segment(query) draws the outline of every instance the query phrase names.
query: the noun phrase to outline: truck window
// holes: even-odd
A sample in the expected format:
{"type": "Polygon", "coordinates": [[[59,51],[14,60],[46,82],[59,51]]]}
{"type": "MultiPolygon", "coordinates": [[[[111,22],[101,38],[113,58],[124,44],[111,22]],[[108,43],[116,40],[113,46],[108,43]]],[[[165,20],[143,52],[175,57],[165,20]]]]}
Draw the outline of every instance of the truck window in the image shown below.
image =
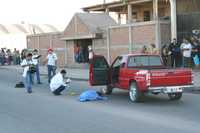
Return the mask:
{"type": "Polygon", "coordinates": [[[122,57],[118,57],[114,63],[113,65],[114,69],[115,67],[119,67],[122,63],[122,57]]]}
{"type": "Polygon", "coordinates": [[[128,67],[132,67],[147,66],[162,66],[162,64],[159,56],[132,56],[131,58],[130,56],[128,63],[128,67]]]}
{"type": "Polygon", "coordinates": [[[152,66],[161,66],[162,64],[160,58],[161,57],[153,56],[149,56],[149,65],[152,66]]]}

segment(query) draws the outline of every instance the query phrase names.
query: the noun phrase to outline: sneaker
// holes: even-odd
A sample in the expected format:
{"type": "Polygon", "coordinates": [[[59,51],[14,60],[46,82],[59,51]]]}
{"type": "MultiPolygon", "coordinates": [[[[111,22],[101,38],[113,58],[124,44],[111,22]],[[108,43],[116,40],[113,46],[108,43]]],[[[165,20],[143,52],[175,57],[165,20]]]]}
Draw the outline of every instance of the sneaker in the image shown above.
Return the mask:
{"type": "Polygon", "coordinates": [[[27,93],[31,94],[32,92],[32,90],[28,90],[27,93]]]}
{"type": "Polygon", "coordinates": [[[42,84],[42,82],[38,82],[37,84],[42,84]]]}
{"type": "Polygon", "coordinates": [[[60,93],[52,93],[56,96],[60,96],[62,94],[60,93]]]}

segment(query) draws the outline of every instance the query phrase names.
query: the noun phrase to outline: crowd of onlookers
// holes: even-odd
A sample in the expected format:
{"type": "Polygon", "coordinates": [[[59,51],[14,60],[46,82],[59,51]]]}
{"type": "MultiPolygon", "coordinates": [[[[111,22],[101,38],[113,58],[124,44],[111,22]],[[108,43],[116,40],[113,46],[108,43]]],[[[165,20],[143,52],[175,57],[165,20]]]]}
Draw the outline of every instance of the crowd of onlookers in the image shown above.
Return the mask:
{"type": "Polygon", "coordinates": [[[167,45],[162,46],[161,50],[157,49],[154,43],[149,46],[150,47],[144,46],[141,51],[143,53],[154,54],[158,54],[160,53],[162,57],[164,65],[166,66],[177,67],[191,67],[200,68],[200,39],[196,36],[190,36],[192,37],[184,38],[183,39],[181,43],[178,43],[176,39],[173,39],[172,43],[167,45]]]}
{"type": "Polygon", "coordinates": [[[20,52],[18,49],[17,51],[15,47],[14,51],[9,50],[11,49],[1,48],[0,53],[0,65],[19,65],[21,61],[21,57],[20,52]]]}

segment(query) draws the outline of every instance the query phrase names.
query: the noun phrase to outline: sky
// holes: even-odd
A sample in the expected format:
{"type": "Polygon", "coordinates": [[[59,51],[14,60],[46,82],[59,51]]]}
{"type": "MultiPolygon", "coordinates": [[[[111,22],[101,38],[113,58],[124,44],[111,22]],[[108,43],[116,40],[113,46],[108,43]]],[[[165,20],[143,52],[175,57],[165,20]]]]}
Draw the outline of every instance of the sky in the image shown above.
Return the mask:
{"type": "MultiPolygon", "coordinates": [[[[60,29],[62,29],[66,27],[68,23],[71,19],[74,14],[74,13],[83,11],[80,9],[83,7],[101,3],[103,3],[103,0],[0,0],[0,23],[3,24],[8,24],[21,23],[23,20],[25,23],[46,24],[50,24],[54,25],[60,29]]],[[[115,1],[113,0],[106,0],[106,2],[115,1]]]]}

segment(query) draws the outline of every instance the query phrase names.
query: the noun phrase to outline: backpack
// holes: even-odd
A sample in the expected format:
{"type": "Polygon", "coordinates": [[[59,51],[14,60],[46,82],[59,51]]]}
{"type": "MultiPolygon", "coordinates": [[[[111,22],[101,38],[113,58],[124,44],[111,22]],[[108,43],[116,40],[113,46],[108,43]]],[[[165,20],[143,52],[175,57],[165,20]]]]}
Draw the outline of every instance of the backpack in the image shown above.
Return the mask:
{"type": "Polygon", "coordinates": [[[24,88],[25,86],[23,82],[20,82],[16,84],[15,87],[16,88],[24,88]]]}

